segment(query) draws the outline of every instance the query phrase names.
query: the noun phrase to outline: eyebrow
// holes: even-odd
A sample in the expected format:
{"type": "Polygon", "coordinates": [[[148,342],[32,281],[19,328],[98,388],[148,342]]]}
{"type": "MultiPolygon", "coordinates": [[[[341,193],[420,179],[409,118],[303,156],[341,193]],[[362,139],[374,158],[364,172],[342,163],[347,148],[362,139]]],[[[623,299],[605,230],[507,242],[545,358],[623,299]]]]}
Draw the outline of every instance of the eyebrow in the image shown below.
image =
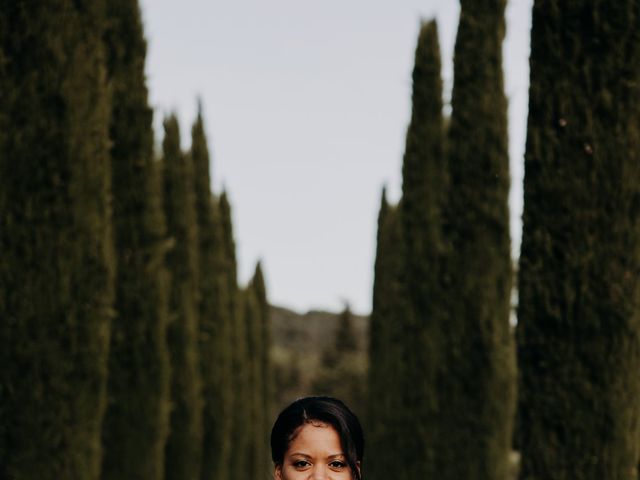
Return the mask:
{"type": "MultiPolygon", "coordinates": [[[[311,456],[300,452],[294,452],[289,455],[294,456],[300,456],[306,458],[311,458],[311,456]]],[[[332,459],[335,458],[344,457],[346,456],[342,453],[337,453],[335,454],[330,455],[326,458],[330,458],[332,459]]]]}
{"type": "Polygon", "coordinates": [[[294,456],[299,456],[307,458],[312,458],[308,455],[303,453],[298,452],[294,452],[289,455],[294,456]]]}

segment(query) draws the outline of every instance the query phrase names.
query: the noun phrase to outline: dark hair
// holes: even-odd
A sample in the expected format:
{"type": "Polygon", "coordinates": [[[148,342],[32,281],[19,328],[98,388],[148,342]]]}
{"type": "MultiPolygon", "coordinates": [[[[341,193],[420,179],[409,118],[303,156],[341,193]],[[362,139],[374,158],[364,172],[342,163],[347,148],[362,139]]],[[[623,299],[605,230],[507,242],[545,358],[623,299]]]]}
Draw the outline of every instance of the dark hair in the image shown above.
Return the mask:
{"type": "Polygon", "coordinates": [[[316,421],[331,425],[338,433],[346,459],[355,480],[361,480],[362,476],[358,468],[358,462],[362,462],[364,451],[364,435],[358,419],[354,413],[341,401],[332,397],[320,396],[312,396],[296,400],[281,412],[275,422],[271,432],[271,452],[273,461],[277,466],[283,463],[285,454],[298,429],[304,424],[316,421]]]}

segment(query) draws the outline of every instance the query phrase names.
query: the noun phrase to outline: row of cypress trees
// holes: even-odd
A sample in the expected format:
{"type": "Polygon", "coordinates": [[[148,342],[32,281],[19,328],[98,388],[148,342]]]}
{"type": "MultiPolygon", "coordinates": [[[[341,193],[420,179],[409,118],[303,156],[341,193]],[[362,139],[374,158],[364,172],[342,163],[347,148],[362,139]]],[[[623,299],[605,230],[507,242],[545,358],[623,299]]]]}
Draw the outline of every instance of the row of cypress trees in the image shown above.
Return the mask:
{"type": "Polygon", "coordinates": [[[230,205],[225,194],[211,194],[210,162],[201,109],[192,129],[192,145],[188,152],[181,151],[179,125],[174,115],[165,119],[161,162],[154,159],[152,119],[144,73],[146,46],[137,0],[17,2],[2,1],[0,5],[0,174],[0,425],[0,478],[41,479],[241,479],[250,467],[252,479],[268,477],[267,433],[272,384],[269,356],[269,308],[260,264],[247,288],[238,287],[230,205]]]}
{"type": "Polygon", "coordinates": [[[443,118],[441,63],[436,22],[423,23],[417,44],[413,74],[413,106],[404,155],[402,199],[396,207],[389,205],[384,194],[379,216],[373,306],[371,321],[369,390],[370,442],[368,473],[371,479],[387,478],[391,471],[398,479],[505,479],[508,472],[513,411],[515,407],[515,355],[509,323],[511,278],[508,201],[509,178],[507,145],[506,100],[503,91],[501,51],[504,34],[504,0],[462,0],[455,52],[451,118],[443,118]],[[399,442],[400,458],[382,454],[399,442]]]}
{"type": "Polygon", "coordinates": [[[509,185],[506,111],[501,62],[505,2],[501,0],[462,0],[455,52],[451,118],[443,119],[437,26],[432,21],[421,27],[413,74],[413,109],[404,158],[402,198],[397,206],[389,205],[384,194],[379,215],[370,345],[368,478],[511,479],[508,460],[512,440],[516,383],[519,390],[516,445],[521,451],[520,479],[636,479],[639,453],[640,267],[640,170],[640,2],[634,0],[611,3],[583,0],[567,5],[557,0],[535,0],[533,14],[530,99],[524,187],[523,243],[520,261],[517,337],[518,376],[516,381],[515,350],[509,323],[511,287],[507,199],[509,185]]]}

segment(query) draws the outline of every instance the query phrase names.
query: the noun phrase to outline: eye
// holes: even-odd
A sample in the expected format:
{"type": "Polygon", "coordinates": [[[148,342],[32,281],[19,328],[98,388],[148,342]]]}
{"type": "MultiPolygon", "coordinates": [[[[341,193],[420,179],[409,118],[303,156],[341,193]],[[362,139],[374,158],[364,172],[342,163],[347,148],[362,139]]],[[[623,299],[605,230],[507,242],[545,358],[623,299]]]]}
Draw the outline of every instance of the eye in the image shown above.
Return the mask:
{"type": "Polygon", "coordinates": [[[344,462],[340,460],[333,460],[329,465],[329,467],[335,470],[341,470],[347,467],[347,464],[344,462]]]}
{"type": "Polygon", "coordinates": [[[310,466],[310,463],[306,460],[297,460],[293,462],[294,469],[295,468],[299,470],[302,470],[310,466]]]}

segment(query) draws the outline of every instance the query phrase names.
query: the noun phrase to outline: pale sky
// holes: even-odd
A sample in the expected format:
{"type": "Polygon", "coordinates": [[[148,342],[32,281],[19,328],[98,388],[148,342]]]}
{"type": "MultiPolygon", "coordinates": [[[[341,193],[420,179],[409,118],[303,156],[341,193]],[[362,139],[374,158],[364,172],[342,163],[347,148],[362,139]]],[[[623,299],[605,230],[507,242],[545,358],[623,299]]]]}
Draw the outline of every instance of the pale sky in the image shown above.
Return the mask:
{"type": "MultiPolygon", "coordinates": [[[[181,122],[183,148],[187,149],[198,96],[202,99],[212,161],[213,190],[218,194],[224,186],[232,203],[240,281],[247,282],[257,260],[262,259],[270,302],[304,312],[310,309],[340,310],[347,301],[356,313],[370,313],[377,217],[382,187],[386,184],[391,201],[400,198],[402,154],[411,110],[411,78],[414,51],[421,20],[437,18],[443,59],[443,77],[447,98],[452,84],[452,58],[459,8],[456,0],[325,0],[318,2],[295,0],[141,0],[148,44],[147,69],[150,100],[155,110],[156,142],[160,142],[162,115],[175,110],[181,122]]],[[[505,89],[510,102],[511,226],[514,257],[520,248],[523,157],[527,106],[529,38],[532,0],[508,0],[506,40],[504,46],[505,89]]]]}

